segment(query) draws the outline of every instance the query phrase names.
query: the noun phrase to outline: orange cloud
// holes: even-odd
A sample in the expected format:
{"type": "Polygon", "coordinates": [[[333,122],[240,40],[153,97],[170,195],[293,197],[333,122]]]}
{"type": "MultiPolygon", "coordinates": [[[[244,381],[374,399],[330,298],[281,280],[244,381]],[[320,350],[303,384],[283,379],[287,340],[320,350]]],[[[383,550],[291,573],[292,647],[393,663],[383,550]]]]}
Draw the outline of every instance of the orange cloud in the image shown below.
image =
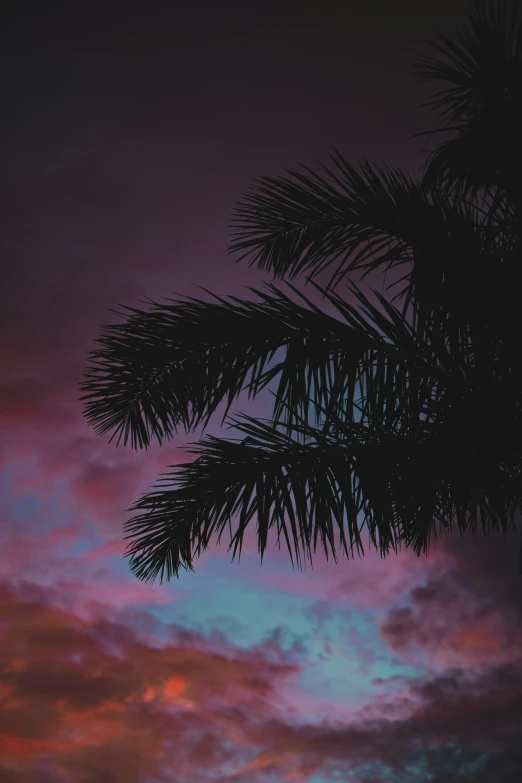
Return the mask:
{"type": "Polygon", "coordinates": [[[21,778],[51,761],[54,772],[67,780],[96,782],[100,780],[144,781],[147,775],[166,780],[166,770],[185,752],[191,755],[193,765],[197,763],[200,731],[215,734],[215,755],[227,755],[226,742],[249,723],[248,713],[273,714],[277,682],[296,672],[295,667],[268,659],[262,652],[214,651],[204,640],[186,633],[162,649],[151,648],[113,622],[83,622],[79,617],[46,604],[43,592],[28,599],[5,585],[0,593],[2,645],[0,655],[2,678],[0,721],[0,770],[18,770],[21,778]]]}

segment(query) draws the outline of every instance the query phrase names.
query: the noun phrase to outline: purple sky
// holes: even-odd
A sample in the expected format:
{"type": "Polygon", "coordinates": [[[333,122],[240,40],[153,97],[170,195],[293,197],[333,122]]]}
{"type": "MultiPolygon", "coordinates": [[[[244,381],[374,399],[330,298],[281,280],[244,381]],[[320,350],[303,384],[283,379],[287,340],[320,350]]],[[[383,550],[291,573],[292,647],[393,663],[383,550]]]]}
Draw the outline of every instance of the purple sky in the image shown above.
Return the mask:
{"type": "Polygon", "coordinates": [[[373,783],[516,783],[522,762],[522,584],[517,573],[517,542],[445,539],[426,561],[406,552],[381,562],[374,554],[361,562],[317,563],[313,571],[293,573],[285,556],[274,549],[260,568],[252,539],[239,566],[220,547],[202,557],[196,571],[161,587],[137,583],[121,557],[123,512],[169,464],[183,461],[182,440],[138,455],[95,437],[82,420],[77,387],[88,350],[111,307],[178,292],[198,296],[197,284],[222,294],[240,294],[242,285],[260,283],[260,274],[226,256],[227,226],[234,202],[256,176],[325,160],[335,146],[349,159],[388,161],[415,171],[422,160],[419,141],[407,138],[432,122],[415,107],[426,95],[411,68],[426,36],[462,22],[465,2],[366,2],[356,11],[351,3],[207,3],[139,12],[100,4],[100,12],[16,10],[10,19],[1,75],[4,100],[2,202],[0,442],[0,670],[0,778],[3,783],[222,783],[328,782],[373,783]]]}

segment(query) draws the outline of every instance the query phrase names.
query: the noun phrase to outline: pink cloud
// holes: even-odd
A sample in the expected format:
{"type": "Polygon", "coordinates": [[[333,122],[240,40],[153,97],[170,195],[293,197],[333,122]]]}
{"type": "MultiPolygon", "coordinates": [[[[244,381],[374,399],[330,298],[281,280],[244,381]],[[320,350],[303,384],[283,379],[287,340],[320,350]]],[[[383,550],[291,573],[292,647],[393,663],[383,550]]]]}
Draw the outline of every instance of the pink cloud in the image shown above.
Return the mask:
{"type": "Polygon", "coordinates": [[[108,561],[115,556],[123,557],[124,543],[121,539],[113,539],[90,547],[81,527],[67,525],[31,536],[18,532],[9,533],[2,541],[2,558],[0,562],[0,576],[14,584],[29,580],[47,590],[55,605],[63,607],[82,616],[103,616],[142,606],[157,606],[171,604],[176,598],[166,586],[145,584],[138,581],[129,573],[127,577],[122,577],[107,568],[108,561]],[[83,545],[83,550],[71,555],[71,549],[83,545]]]}
{"type": "Polygon", "coordinates": [[[283,592],[313,599],[318,602],[317,611],[321,612],[321,607],[327,611],[338,604],[348,605],[360,609],[387,607],[393,599],[407,592],[431,574],[436,574],[444,569],[444,555],[436,549],[427,557],[418,557],[410,550],[403,550],[396,555],[392,554],[382,561],[376,552],[369,550],[362,559],[349,560],[340,556],[337,564],[326,560],[322,552],[318,551],[311,569],[308,565],[305,571],[294,571],[279,569],[277,564],[288,561],[287,552],[270,551],[266,554],[264,568],[249,571],[249,578],[283,592]]]}
{"type": "Polygon", "coordinates": [[[78,557],[79,560],[87,563],[94,564],[102,563],[114,557],[122,557],[124,554],[126,546],[125,542],[120,538],[112,540],[109,540],[98,546],[92,548],[80,553],[78,557]]]}

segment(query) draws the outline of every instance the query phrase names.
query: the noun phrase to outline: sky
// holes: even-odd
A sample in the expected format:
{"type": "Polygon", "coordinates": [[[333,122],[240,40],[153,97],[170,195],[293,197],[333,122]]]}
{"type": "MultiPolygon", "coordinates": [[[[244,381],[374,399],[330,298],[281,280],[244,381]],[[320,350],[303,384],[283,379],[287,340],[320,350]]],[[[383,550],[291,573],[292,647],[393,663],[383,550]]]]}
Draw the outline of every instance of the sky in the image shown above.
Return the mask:
{"type": "MultiPolygon", "coordinates": [[[[0,289],[0,673],[0,780],[4,783],[331,783],[457,783],[515,783],[522,763],[522,583],[517,569],[518,540],[447,537],[424,559],[406,551],[382,561],[376,554],[334,565],[317,556],[313,570],[294,572],[285,553],[272,549],[261,567],[252,535],[240,563],[231,563],[225,546],[214,546],[197,562],[196,570],[161,586],[138,583],[121,555],[124,512],[167,466],[185,462],[185,436],[138,454],[96,437],[83,421],[77,386],[99,324],[114,319],[108,308],[177,293],[201,297],[200,285],[224,296],[262,282],[261,274],[227,256],[227,226],[234,203],[255,177],[325,161],[335,146],[350,160],[388,161],[415,172],[424,158],[412,134],[429,126],[430,119],[416,108],[426,94],[411,68],[426,36],[460,25],[467,4],[457,0],[339,3],[323,2],[148,4],[142,6],[18,5],[8,18],[0,77],[3,98],[1,199],[2,285],[0,289]]],[[[262,403],[237,408],[255,415],[262,403]]]]}

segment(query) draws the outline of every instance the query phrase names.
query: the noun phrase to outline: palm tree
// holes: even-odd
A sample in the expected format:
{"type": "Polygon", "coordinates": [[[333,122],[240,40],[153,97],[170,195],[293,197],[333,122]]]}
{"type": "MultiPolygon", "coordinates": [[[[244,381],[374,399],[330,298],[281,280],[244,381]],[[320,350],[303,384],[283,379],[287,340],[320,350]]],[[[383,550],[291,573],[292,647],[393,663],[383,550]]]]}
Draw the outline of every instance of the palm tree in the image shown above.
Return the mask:
{"type": "Polygon", "coordinates": [[[522,277],[520,118],[515,110],[522,96],[522,43],[517,6],[476,3],[455,40],[440,35],[430,44],[435,54],[419,58],[420,78],[444,84],[427,105],[438,112],[440,127],[428,134],[450,131],[453,135],[435,148],[420,179],[392,167],[350,163],[336,151],[329,165],[316,172],[308,168],[258,180],[235,208],[231,250],[282,282],[302,276],[321,293],[333,313],[325,312],[291,283],[251,290],[255,300],[210,296],[210,302],[188,297],[154,303],[147,310],[122,308],[123,323],[102,327],[82,385],[86,418],[96,431],[140,449],[207,425],[221,405],[238,438],[204,437],[192,447],[193,460],[164,476],[154,490],[137,501],[126,527],[131,568],[141,580],[167,579],[193,564],[200,553],[227,530],[233,555],[240,555],[246,527],[255,523],[262,558],[272,529],[286,544],[293,564],[300,566],[320,545],[328,556],[363,554],[366,539],[384,555],[404,544],[426,553],[433,539],[445,530],[506,532],[515,525],[515,515],[522,507],[522,417],[519,294],[522,277]],[[363,292],[353,281],[347,284],[354,304],[339,295],[337,286],[352,275],[394,269],[400,275],[393,298],[363,292]],[[243,391],[253,398],[273,385],[274,409],[269,421],[228,412],[243,391]],[[320,287],[316,277],[327,271],[331,281],[320,287]]]}

